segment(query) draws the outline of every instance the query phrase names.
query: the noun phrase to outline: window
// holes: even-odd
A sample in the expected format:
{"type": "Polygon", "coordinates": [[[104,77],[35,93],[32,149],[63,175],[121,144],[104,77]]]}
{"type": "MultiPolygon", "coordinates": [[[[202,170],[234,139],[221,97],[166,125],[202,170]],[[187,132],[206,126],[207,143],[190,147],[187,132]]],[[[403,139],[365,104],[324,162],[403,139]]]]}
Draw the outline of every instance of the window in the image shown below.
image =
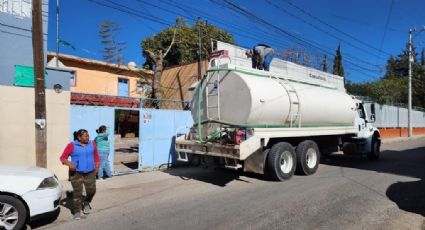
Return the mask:
{"type": "Polygon", "coordinates": [[[31,18],[32,1],[30,0],[0,0],[0,12],[8,13],[9,14],[20,17],[21,18],[31,18]]]}
{"type": "Polygon", "coordinates": [[[118,96],[128,97],[129,95],[129,88],[128,79],[122,78],[118,78],[118,96]]]}
{"type": "Polygon", "coordinates": [[[70,86],[73,87],[75,87],[77,82],[76,81],[77,75],[76,71],[72,71],[74,72],[71,72],[70,82],[70,86]]]}
{"type": "Polygon", "coordinates": [[[357,112],[358,110],[359,117],[363,119],[367,118],[365,116],[365,114],[363,104],[360,103],[357,112]]]}

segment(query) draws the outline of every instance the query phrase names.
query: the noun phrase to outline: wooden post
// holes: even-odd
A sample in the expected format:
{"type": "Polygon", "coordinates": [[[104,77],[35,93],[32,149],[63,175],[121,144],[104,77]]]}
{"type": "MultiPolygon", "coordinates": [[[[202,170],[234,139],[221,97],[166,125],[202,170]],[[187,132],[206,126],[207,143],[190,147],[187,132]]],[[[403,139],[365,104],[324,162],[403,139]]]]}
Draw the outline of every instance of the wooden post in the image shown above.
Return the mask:
{"type": "Polygon", "coordinates": [[[42,10],[42,0],[32,0],[32,39],[33,51],[34,73],[34,81],[35,103],[35,122],[36,120],[35,129],[36,163],[37,166],[47,168],[47,139],[46,110],[44,70],[44,62],[43,39],[42,10]]]}

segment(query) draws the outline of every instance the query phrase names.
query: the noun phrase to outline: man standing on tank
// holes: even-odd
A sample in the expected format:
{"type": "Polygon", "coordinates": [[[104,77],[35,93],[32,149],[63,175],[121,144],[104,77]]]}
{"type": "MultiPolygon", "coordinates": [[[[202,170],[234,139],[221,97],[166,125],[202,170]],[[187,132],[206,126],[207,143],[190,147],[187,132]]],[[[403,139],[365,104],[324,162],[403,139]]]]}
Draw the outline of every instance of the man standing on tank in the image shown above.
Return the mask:
{"type": "Polygon", "coordinates": [[[252,62],[252,68],[262,70],[269,71],[270,69],[270,64],[273,58],[274,54],[274,49],[267,45],[263,44],[259,44],[255,46],[250,50],[246,52],[246,55],[251,58],[252,62]]]}

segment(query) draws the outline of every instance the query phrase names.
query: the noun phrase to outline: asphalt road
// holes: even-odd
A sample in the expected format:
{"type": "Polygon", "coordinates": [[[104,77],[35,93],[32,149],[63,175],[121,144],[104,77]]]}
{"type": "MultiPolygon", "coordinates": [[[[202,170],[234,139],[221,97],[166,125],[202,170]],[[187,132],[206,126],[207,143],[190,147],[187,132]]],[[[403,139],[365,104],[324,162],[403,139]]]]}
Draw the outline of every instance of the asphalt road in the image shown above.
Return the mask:
{"type": "Polygon", "coordinates": [[[382,157],[379,161],[370,161],[365,158],[349,157],[338,154],[323,158],[316,174],[309,176],[294,176],[291,180],[284,182],[264,181],[261,176],[239,172],[198,168],[182,168],[117,177],[98,183],[98,192],[92,204],[93,213],[79,221],[73,221],[65,199],[58,218],[52,223],[37,223],[32,226],[39,229],[218,229],[425,229],[425,138],[383,144],[382,157]]]}

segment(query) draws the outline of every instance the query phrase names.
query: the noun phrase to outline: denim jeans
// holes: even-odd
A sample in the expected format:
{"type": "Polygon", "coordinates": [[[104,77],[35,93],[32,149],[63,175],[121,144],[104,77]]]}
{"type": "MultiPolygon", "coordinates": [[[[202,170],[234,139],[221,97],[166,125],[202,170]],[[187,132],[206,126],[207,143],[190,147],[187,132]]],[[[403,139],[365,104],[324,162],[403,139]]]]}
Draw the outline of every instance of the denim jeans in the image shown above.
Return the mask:
{"type": "Polygon", "coordinates": [[[98,179],[103,178],[103,174],[105,171],[105,175],[108,177],[110,177],[112,176],[110,167],[109,158],[109,151],[99,151],[100,165],[99,163],[98,179]]]}
{"type": "Polygon", "coordinates": [[[268,55],[265,57],[264,64],[264,69],[265,71],[269,71],[270,69],[270,65],[274,55],[268,55]]]}

